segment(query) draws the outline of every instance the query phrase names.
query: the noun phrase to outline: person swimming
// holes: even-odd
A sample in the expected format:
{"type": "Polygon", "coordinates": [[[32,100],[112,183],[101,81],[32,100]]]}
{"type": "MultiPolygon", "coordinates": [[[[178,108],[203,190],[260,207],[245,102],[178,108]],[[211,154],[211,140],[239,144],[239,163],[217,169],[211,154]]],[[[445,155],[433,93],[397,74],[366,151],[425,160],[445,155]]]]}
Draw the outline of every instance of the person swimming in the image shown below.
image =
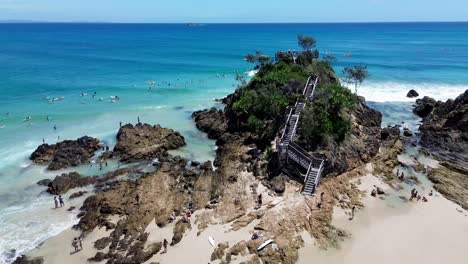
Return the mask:
{"type": "Polygon", "coordinates": [[[29,116],[25,118],[24,121],[28,121],[32,119],[32,118],[33,117],[29,116]]]}

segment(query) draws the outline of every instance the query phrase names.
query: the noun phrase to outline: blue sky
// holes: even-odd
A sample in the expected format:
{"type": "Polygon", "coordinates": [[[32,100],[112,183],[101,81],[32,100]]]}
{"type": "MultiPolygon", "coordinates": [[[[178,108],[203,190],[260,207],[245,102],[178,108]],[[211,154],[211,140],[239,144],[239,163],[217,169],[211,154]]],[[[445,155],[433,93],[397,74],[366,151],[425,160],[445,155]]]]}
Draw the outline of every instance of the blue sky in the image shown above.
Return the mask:
{"type": "Polygon", "coordinates": [[[468,0],[0,0],[0,20],[72,21],[132,22],[275,22],[370,22],[419,21],[468,21],[468,0]]]}

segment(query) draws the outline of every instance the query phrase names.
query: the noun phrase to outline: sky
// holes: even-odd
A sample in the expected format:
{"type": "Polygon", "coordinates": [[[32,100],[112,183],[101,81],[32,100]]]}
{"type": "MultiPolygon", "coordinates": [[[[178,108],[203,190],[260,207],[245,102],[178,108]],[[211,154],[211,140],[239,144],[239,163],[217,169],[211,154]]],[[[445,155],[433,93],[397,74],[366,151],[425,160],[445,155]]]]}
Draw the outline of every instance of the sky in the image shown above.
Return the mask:
{"type": "Polygon", "coordinates": [[[179,22],[216,23],[316,22],[386,22],[429,21],[468,21],[468,0],[0,0],[0,20],[25,20],[59,22],[100,22],[175,23],[179,22]]]}

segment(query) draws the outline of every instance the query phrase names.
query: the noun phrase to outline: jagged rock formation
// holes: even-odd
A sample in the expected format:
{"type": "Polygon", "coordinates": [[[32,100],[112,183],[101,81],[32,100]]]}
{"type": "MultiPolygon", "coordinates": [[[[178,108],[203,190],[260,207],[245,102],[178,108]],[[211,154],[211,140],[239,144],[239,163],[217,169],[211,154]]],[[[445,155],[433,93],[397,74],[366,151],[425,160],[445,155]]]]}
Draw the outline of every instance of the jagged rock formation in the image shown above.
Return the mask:
{"type": "Polygon", "coordinates": [[[420,117],[424,118],[430,114],[434,108],[437,102],[434,99],[427,96],[426,96],[421,99],[417,99],[416,101],[416,105],[413,110],[414,113],[420,117]]]}
{"type": "Polygon", "coordinates": [[[134,126],[130,124],[121,127],[117,135],[117,143],[112,154],[119,157],[122,162],[131,162],[144,160],[148,160],[166,155],[167,150],[172,150],[183,146],[186,144],[183,136],[178,132],[171,129],[163,128],[158,125],[153,126],[146,124],[138,124],[134,126]]]}
{"type": "Polygon", "coordinates": [[[368,107],[364,99],[361,96],[357,105],[350,114],[351,116],[351,130],[348,136],[346,136],[345,140],[338,145],[330,144],[321,147],[321,150],[317,154],[325,158],[326,160],[324,174],[331,176],[337,175],[353,169],[361,165],[370,161],[379,151],[380,146],[382,129],[381,128],[382,115],[380,112],[368,107]]]}
{"type": "MultiPolygon", "coordinates": [[[[79,174],[75,172],[67,173],[57,176],[52,180],[45,179],[38,182],[39,185],[43,185],[48,187],[47,192],[54,195],[64,194],[69,190],[75,188],[82,187],[93,184],[99,185],[105,182],[116,178],[116,177],[124,175],[134,171],[128,168],[123,168],[112,172],[107,173],[101,176],[91,177],[84,177],[79,174]]],[[[80,194],[74,194],[73,197],[75,198],[84,194],[84,193],[80,194]]],[[[72,199],[72,197],[69,198],[72,199]]]]}
{"type": "MultiPolygon", "coordinates": [[[[163,226],[167,224],[169,215],[173,212],[179,215],[189,210],[195,210],[205,207],[214,196],[218,187],[214,181],[215,177],[210,164],[203,164],[200,168],[186,167],[188,161],[179,157],[169,157],[161,157],[161,167],[157,172],[145,174],[136,180],[127,180],[117,181],[111,184],[108,189],[87,198],[81,208],[82,212],[80,221],[77,226],[85,233],[92,231],[95,227],[106,225],[108,216],[119,215],[125,218],[117,222],[114,230],[109,237],[110,242],[109,253],[96,255],[94,259],[107,258],[109,263],[137,263],[134,256],[143,255],[144,259],[153,254],[153,250],[147,251],[141,247],[140,242],[145,243],[147,235],[144,230],[151,221],[156,221],[156,225],[163,226]],[[133,249],[137,253],[130,253],[133,249]],[[122,234],[126,235],[122,240],[122,234]]],[[[179,242],[188,227],[186,223],[177,222],[171,244],[175,244],[179,242]]]]}
{"type": "MultiPolygon", "coordinates": [[[[431,112],[424,117],[422,126],[420,127],[421,137],[421,144],[425,147],[429,149],[431,153],[444,159],[468,164],[468,90],[453,100],[448,100],[445,102],[437,102],[431,112]]],[[[434,101],[428,99],[422,106],[426,107],[430,107],[434,101]]]]}
{"type": "Polygon", "coordinates": [[[34,163],[43,164],[49,163],[47,169],[52,170],[57,170],[73,166],[77,166],[87,162],[93,156],[95,151],[99,149],[99,140],[88,136],[84,136],[75,140],[66,140],[53,145],[45,144],[40,145],[31,155],[30,158],[34,163]]]}
{"type": "Polygon", "coordinates": [[[210,109],[206,109],[201,111],[197,111],[192,114],[192,118],[193,118],[196,124],[197,128],[206,133],[207,133],[208,137],[212,139],[218,139],[227,129],[224,116],[224,111],[215,109],[214,107],[210,109]]]}
{"type": "Polygon", "coordinates": [[[440,167],[435,169],[431,170],[427,177],[434,183],[434,189],[438,191],[448,199],[458,204],[467,211],[468,209],[468,167],[464,166],[460,164],[448,162],[441,162],[440,167]]]}
{"type": "Polygon", "coordinates": [[[19,257],[12,263],[15,264],[42,264],[44,263],[44,259],[41,257],[29,259],[27,256],[23,255],[19,257]]]}

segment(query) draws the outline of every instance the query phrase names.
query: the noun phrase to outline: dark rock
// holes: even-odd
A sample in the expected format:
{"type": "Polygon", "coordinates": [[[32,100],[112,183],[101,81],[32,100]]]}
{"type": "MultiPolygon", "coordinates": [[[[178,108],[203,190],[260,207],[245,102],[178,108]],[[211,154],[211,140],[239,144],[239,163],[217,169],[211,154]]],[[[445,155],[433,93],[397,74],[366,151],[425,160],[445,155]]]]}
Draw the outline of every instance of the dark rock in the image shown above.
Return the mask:
{"type": "Polygon", "coordinates": [[[425,117],[429,115],[432,111],[437,103],[435,100],[427,96],[426,96],[421,99],[417,99],[416,101],[416,105],[413,110],[414,113],[420,117],[424,118],[425,117]]]}
{"type": "Polygon", "coordinates": [[[105,248],[111,243],[112,239],[109,237],[104,237],[99,239],[94,242],[94,247],[99,250],[103,250],[105,248]]]}
{"type": "Polygon", "coordinates": [[[432,154],[444,159],[459,162],[461,162],[466,165],[468,160],[468,130],[468,89],[454,100],[449,100],[444,103],[439,101],[434,107],[433,111],[423,119],[423,123],[420,127],[421,137],[421,144],[430,150],[432,154]]]}
{"type": "Polygon", "coordinates": [[[69,198],[70,200],[73,199],[80,197],[87,193],[87,191],[81,191],[71,194],[69,198]]]}
{"type": "Polygon", "coordinates": [[[84,136],[75,140],[66,140],[53,145],[43,144],[41,145],[31,154],[30,159],[34,162],[40,164],[50,163],[46,169],[53,170],[57,170],[73,166],[77,166],[87,162],[93,156],[95,151],[99,149],[99,140],[88,136],[84,136]]]}
{"type": "Polygon", "coordinates": [[[75,206],[71,206],[71,207],[66,210],[68,211],[72,211],[77,208],[75,206]]]}
{"type": "Polygon", "coordinates": [[[88,259],[88,261],[93,262],[100,262],[104,261],[104,260],[109,258],[108,254],[106,254],[102,252],[97,252],[94,257],[88,259]]]}
{"type": "Polygon", "coordinates": [[[378,188],[377,186],[376,191],[378,195],[382,195],[386,193],[379,187],[378,188]]]}
{"type": "Polygon", "coordinates": [[[189,223],[185,223],[181,221],[177,222],[174,228],[174,234],[172,238],[171,245],[172,246],[179,243],[181,240],[186,230],[190,228],[191,226],[191,224],[189,223]]]}
{"type": "Polygon", "coordinates": [[[406,96],[409,98],[414,98],[419,96],[419,95],[415,90],[411,89],[412,90],[409,90],[406,96]]]}
{"type": "Polygon", "coordinates": [[[37,184],[43,186],[49,186],[49,184],[53,181],[49,179],[44,179],[39,181],[38,180],[37,184]]]}
{"type": "Polygon", "coordinates": [[[200,162],[196,161],[191,161],[191,166],[196,167],[200,165],[200,162]]]}
{"type": "Polygon", "coordinates": [[[224,242],[219,244],[218,245],[211,255],[210,260],[213,261],[223,258],[225,254],[225,250],[230,247],[229,246],[228,242],[224,242]]]}
{"type": "Polygon", "coordinates": [[[411,130],[407,128],[404,128],[403,133],[404,136],[409,137],[413,136],[413,134],[411,130]]]}
{"type": "Polygon", "coordinates": [[[114,155],[120,156],[120,160],[123,162],[131,162],[143,160],[148,160],[165,156],[167,150],[176,149],[185,145],[184,137],[177,132],[171,129],[163,128],[159,125],[151,126],[147,124],[138,124],[134,126],[130,124],[121,127],[117,135],[117,144],[114,149],[114,155]]]}
{"type": "Polygon", "coordinates": [[[29,259],[27,256],[23,255],[19,257],[12,263],[15,264],[42,264],[44,263],[44,259],[41,257],[40,257],[29,259]]]}
{"type": "Polygon", "coordinates": [[[65,173],[59,176],[54,177],[56,178],[47,186],[49,187],[47,191],[52,194],[57,195],[65,193],[70,189],[78,187],[81,187],[86,185],[92,183],[92,181],[87,181],[91,179],[92,178],[81,177],[80,173],[72,172],[70,173],[65,173]]]}
{"type": "Polygon", "coordinates": [[[208,137],[212,139],[217,139],[225,132],[227,128],[225,120],[224,113],[222,110],[218,110],[214,108],[206,109],[201,111],[197,111],[192,114],[192,117],[194,120],[198,129],[208,134],[208,137]]]}
{"type": "Polygon", "coordinates": [[[271,181],[271,187],[275,192],[280,194],[284,192],[285,190],[285,185],[289,178],[286,176],[282,175],[280,176],[274,177],[271,181]]]}

